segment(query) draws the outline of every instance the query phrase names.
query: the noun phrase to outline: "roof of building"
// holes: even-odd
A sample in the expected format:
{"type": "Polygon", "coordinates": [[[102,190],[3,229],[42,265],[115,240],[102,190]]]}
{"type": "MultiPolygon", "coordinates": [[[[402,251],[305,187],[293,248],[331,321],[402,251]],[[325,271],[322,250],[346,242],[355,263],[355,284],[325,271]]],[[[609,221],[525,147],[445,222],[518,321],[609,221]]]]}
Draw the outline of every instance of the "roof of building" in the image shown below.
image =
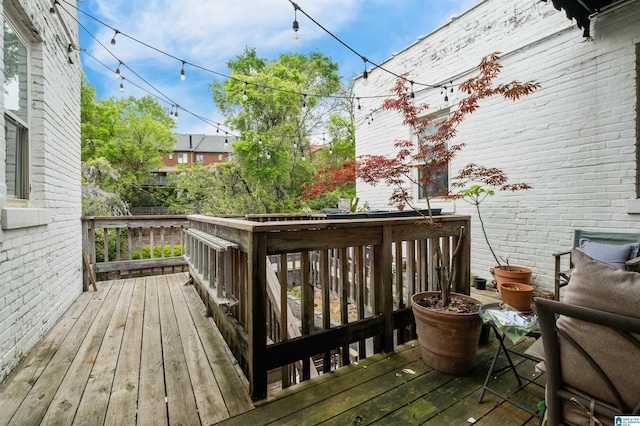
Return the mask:
{"type": "Polygon", "coordinates": [[[176,133],[176,142],[174,146],[174,152],[187,152],[210,153],[224,153],[232,151],[232,143],[236,141],[233,137],[218,134],[214,135],[198,134],[186,134],[176,133]],[[225,144],[225,140],[227,140],[228,144],[225,144]]]}
{"type": "Polygon", "coordinates": [[[569,19],[575,19],[578,27],[582,29],[584,37],[590,37],[590,16],[595,14],[603,8],[612,4],[616,0],[552,0],[553,6],[558,10],[564,10],[569,19]]]}

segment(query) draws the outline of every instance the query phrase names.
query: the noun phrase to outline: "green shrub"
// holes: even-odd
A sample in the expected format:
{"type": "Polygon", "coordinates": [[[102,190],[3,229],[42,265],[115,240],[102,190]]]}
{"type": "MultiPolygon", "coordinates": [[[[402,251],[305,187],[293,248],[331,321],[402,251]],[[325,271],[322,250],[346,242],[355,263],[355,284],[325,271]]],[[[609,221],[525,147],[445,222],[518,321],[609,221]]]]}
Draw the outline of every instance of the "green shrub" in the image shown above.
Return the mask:
{"type": "MultiPolygon", "coordinates": [[[[107,231],[108,249],[108,261],[116,261],[121,259],[116,259],[117,250],[116,233],[116,229],[108,229],[107,231]]],[[[104,234],[101,229],[97,229],[95,233],[95,243],[96,261],[101,262],[105,261],[104,250],[104,234]]],[[[119,243],[120,247],[120,253],[122,254],[126,248],[127,234],[127,228],[120,228],[120,235],[119,243]]]]}
{"type": "MultiPolygon", "coordinates": [[[[143,259],[150,259],[150,245],[144,245],[142,251],[143,259]]],[[[153,250],[154,258],[161,258],[161,246],[154,246],[153,250]]],[[[174,256],[176,257],[182,255],[182,247],[178,245],[179,246],[174,246],[174,256]]],[[[171,246],[164,246],[164,257],[171,257],[171,246]]],[[[140,259],[140,250],[135,250],[132,254],[132,259],[136,260],[140,259]]]]}

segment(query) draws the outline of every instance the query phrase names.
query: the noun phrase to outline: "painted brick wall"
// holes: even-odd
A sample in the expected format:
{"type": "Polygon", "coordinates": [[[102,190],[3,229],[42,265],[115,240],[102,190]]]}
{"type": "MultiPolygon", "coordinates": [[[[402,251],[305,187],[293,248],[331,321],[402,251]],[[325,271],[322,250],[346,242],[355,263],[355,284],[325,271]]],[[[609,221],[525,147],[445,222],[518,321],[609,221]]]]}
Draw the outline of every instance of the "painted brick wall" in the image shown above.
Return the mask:
{"type": "MultiPolygon", "coordinates": [[[[597,18],[592,41],[586,41],[575,25],[549,4],[524,0],[486,0],[381,64],[397,73],[407,72],[411,80],[437,85],[460,82],[477,73],[474,69],[483,56],[495,51],[501,52],[504,69],[500,81],[536,80],[543,86],[538,92],[515,102],[494,99],[484,102],[479,110],[460,126],[456,141],[468,144],[451,165],[451,174],[470,162],[504,169],[513,181],[530,183],[534,190],[516,193],[500,193],[483,204],[485,220],[495,250],[513,263],[533,267],[535,285],[548,288],[553,286],[553,253],[571,247],[573,229],[640,231],[640,215],[627,212],[627,201],[636,199],[637,93],[638,60],[635,47],[640,43],[640,3],[630,2],[597,18]]],[[[378,109],[383,100],[363,97],[389,93],[395,78],[379,70],[371,70],[367,87],[356,82],[355,95],[363,98],[356,119],[357,154],[390,153],[394,139],[409,137],[408,129],[400,127],[398,117],[378,109]]],[[[445,210],[472,216],[472,273],[489,279],[488,269],[495,264],[483,240],[475,212],[462,201],[440,204],[445,210]]],[[[462,95],[449,93],[449,102],[445,103],[439,89],[425,89],[416,85],[416,102],[431,104],[430,113],[455,107],[462,95]]],[[[358,197],[373,208],[388,208],[389,191],[358,183],[358,197]]]]}
{"type": "MultiPolygon", "coordinates": [[[[31,66],[30,173],[31,193],[27,208],[40,209],[48,218],[43,225],[0,230],[0,382],[19,363],[33,346],[51,327],[82,291],[81,255],[80,126],[80,64],[77,50],[67,53],[69,43],[77,47],[77,24],[74,19],[75,9],[60,1],[68,12],[49,13],[52,2],[48,0],[6,1],[2,1],[2,11],[22,23],[21,31],[31,38],[31,66]],[[69,65],[68,56],[74,63],[69,65]]],[[[5,146],[4,131],[0,140],[0,207],[4,216],[8,207],[5,179],[5,146]]]]}

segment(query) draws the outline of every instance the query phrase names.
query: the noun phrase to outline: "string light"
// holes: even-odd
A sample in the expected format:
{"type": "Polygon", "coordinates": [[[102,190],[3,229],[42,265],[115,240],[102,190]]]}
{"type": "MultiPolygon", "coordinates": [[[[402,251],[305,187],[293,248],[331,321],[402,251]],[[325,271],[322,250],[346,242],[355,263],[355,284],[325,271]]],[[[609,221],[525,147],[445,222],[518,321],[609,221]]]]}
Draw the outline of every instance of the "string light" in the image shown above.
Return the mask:
{"type": "Polygon", "coordinates": [[[120,31],[116,29],[113,31],[115,31],[114,35],[111,40],[110,43],[111,47],[114,48],[116,44],[116,37],[120,32],[120,31]]]}
{"type": "Polygon", "coordinates": [[[414,86],[414,82],[412,79],[410,82],[411,88],[410,93],[410,97],[411,99],[415,99],[415,95],[413,87],[414,86]]]}
{"type": "Polygon", "coordinates": [[[120,92],[124,92],[124,84],[123,86],[124,77],[121,77],[121,82],[119,88],[120,92]]]}
{"type": "Polygon", "coordinates": [[[363,86],[367,86],[369,82],[368,80],[367,63],[368,62],[367,58],[363,57],[362,58],[362,59],[364,63],[364,70],[362,76],[363,81],[362,82],[363,86]]]}
{"type": "Polygon", "coordinates": [[[121,77],[121,72],[120,67],[123,63],[120,61],[119,60],[119,64],[115,72],[115,78],[118,79],[121,77]]]}
{"type": "Polygon", "coordinates": [[[246,101],[248,100],[247,87],[248,83],[246,82],[243,84],[245,85],[244,88],[242,98],[245,102],[246,101]]]}
{"type": "Polygon", "coordinates": [[[302,108],[305,112],[307,108],[307,106],[306,99],[307,95],[308,94],[303,94],[303,97],[302,108]]]}
{"type": "Polygon", "coordinates": [[[292,2],[291,2],[294,8],[294,20],[292,25],[293,33],[293,38],[297,40],[298,38],[299,40],[299,24],[297,20],[297,12],[300,8],[299,7],[296,3],[292,2]]]}
{"type": "Polygon", "coordinates": [[[186,79],[185,70],[184,71],[185,62],[186,61],[182,60],[182,67],[180,73],[180,78],[183,82],[186,79]]]}
{"type": "Polygon", "coordinates": [[[51,15],[52,14],[55,14],[56,10],[55,11],[55,6],[58,5],[59,7],[60,3],[59,4],[58,0],[54,0],[51,7],[49,11],[51,15]]]}
{"type": "Polygon", "coordinates": [[[228,132],[225,132],[225,141],[224,143],[225,149],[228,149],[228,132]]]}
{"type": "Polygon", "coordinates": [[[360,102],[360,98],[358,97],[356,98],[357,102],[357,109],[360,110],[362,109],[360,102]]]}

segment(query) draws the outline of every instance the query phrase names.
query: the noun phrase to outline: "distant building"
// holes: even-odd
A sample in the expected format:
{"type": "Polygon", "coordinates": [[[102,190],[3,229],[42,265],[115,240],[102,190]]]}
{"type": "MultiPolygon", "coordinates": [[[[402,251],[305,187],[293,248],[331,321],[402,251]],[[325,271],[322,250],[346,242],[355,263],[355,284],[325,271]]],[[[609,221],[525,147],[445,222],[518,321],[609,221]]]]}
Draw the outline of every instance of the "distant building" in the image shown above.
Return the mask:
{"type": "Polygon", "coordinates": [[[195,164],[208,165],[219,163],[228,162],[232,153],[232,143],[235,142],[235,138],[230,136],[221,135],[189,134],[184,134],[176,133],[176,143],[172,153],[162,155],[164,166],[157,171],[155,175],[160,185],[166,184],[166,180],[167,174],[178,170],[178,165],[191,165],[195,164]]]}

